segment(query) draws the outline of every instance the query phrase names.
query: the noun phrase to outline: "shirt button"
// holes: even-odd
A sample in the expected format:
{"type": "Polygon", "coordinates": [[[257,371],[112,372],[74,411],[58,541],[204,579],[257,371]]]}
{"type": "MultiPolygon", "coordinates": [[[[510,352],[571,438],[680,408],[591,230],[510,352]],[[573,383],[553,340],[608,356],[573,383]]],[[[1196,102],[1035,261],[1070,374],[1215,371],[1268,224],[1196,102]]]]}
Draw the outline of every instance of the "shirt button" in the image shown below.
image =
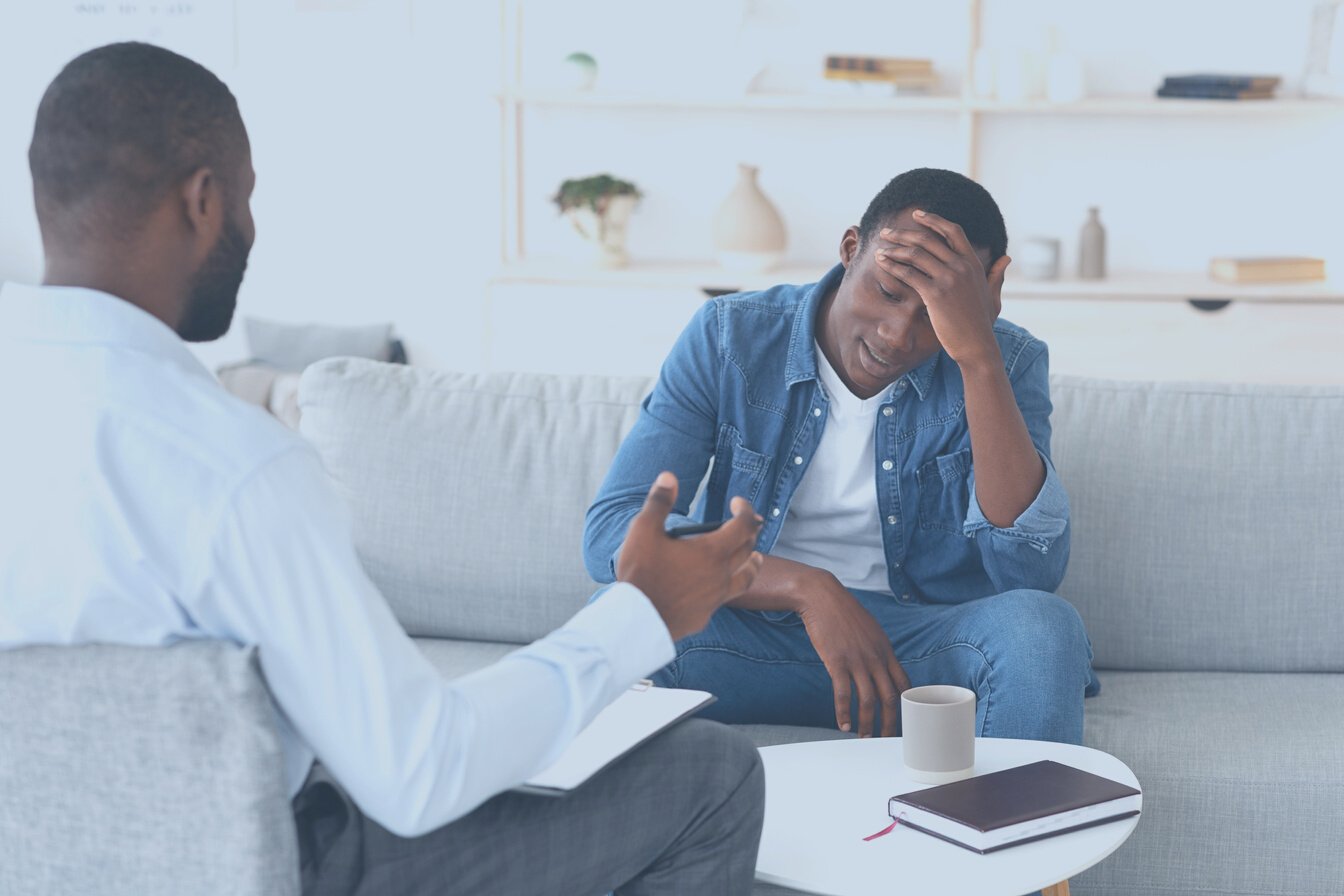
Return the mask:
{"type": "Polygon", "coordinates": [[[893,564],[895,568],[900,569],[902,564],[900,562],[896,562],[893,564]]]}
{"type": "Polygon", "coordinates": [[[907,593],[902,595],[900,599],[904,602],[909,602],[911,598],[909,594],[907,593]]]}
{"type": "Polygon", "coordinates": [[[894,515],[890,515],[886,518],[889,525],[895,525],[897,521],[897,517],[894,515]]]}
{"type": "Polygon", "coordinates": [[[781,512],[780,507],[776,507],[772,509],[771,514],[772,517],[776,517],[780,516],[781,512]]]}
{"type": "Polygon", "coordinates": [[[908,383],[904,380],[899,383],[897,387],[899,391],[904,391],[907,387],[908,383]]]}
{"type": "Polygon", "coordinates": [[[893,414],[893,409],[889,406],[882,408],[883,415],[889,417],[893,414]]]}
{"type": "Polygon", "coordinates": [[[795,456],[793,461],[795,465],[801,465],[803,462],[803,458],[800,456],[795,456]]]}
{"type": "Polygon", "coordinates": [[[814,417],[820,417],[822,412],[820,408],[814,408],[813,413],[814,417]]]}
{"type": "Polygon", "coordinates": [[[882,463],[883,470],[888,471],[892,470],[894,466],[893,462],[890,460],[884,460],[882,463]]]}

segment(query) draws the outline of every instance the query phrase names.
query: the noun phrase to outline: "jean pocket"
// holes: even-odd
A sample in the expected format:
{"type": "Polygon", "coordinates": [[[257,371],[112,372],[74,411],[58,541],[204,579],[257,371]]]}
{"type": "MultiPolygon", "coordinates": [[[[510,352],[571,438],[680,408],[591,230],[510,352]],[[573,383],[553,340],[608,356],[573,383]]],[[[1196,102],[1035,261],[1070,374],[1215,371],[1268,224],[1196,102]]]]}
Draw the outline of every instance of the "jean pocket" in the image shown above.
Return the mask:
{"type": "Polygon", "coordinates": [[[939,456],[921,465],[917,472],[919,495],[919,519],[921,529],[943,531],[960,535],[964,533],[964,525],[969,510],[971,457],[970,448],[939,456]]]}
{"type": "Polygon", "coordinates": [[[723,424],[720,428],[713,464],[712,476],[718,479],[722,485],[725,498],[740,496],[746,498],[754,507],[766,478],[771,460],[770,456],[755,451],[745,446],[739,431],[730,424],[723,424]]]}

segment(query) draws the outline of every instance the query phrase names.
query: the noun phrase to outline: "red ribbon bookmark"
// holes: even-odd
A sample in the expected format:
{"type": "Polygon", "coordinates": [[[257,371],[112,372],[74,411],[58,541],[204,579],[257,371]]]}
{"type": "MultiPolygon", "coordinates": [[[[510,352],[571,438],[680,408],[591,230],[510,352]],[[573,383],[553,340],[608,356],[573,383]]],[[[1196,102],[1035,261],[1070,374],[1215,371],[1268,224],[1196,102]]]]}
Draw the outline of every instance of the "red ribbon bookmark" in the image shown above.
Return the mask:
{"type": "Polygon", "coordinates": [[[880,838],[892,832],[900,823],[900,817],[894,819],[890,825],[884,829],[878,832],[863,838],[864,842],[868,842],[880,838]]]}

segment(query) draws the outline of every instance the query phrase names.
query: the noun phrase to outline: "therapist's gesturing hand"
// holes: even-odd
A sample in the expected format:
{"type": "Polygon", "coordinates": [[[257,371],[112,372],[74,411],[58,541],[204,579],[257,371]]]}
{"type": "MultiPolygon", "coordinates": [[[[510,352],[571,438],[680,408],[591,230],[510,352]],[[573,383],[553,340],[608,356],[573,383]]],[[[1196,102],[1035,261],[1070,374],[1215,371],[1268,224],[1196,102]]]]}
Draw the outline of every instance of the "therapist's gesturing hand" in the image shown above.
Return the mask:
{"type": "Polygon", "coordinates": [[[761,565],[762,557],[754,549],[762,521],[744,498],[732,499],[733,517],[715,532],[676,540],[665,533],[665,523],[676,501],[677,479],[666,471],[658,476],[641,511],[632,522],[617,563],[617,580],[635,585],[649,598],[665,622],[674,641],[704,629],[714,611],[749,587],[761,565]]]}

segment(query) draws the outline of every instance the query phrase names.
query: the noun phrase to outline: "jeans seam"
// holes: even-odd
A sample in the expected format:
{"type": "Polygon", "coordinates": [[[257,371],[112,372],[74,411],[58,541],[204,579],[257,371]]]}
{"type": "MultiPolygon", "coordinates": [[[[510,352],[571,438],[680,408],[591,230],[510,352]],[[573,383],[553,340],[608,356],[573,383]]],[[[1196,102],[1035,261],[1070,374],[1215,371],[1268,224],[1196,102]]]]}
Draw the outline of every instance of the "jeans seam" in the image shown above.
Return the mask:
{"type": "MultiPolygon", "coordinates": [[[[985,693],[982,697],[977,694],[977,700],[983,700],[985,711],[984,717],[980,728],[982,732],[989,727],[989,721],[993,688],[991,679],[993,674],[993,665],[981,648],[970,642],[959,641],[942,646],[921,656],[908,660],[910,662],[920,662],[953,648],[962,647],[969,648],[980,656],[988,672],[985,679],[985,693]]],[[[898,661],[904,662],[898,656],[898,661]]]]}
{"type": "Polygon", "coordinates": [[[764,657],[749,654],[728,647],[707,645],[686,648],[678,654],[677,662],[692,653],[704,651],[729,654],[738,658],[755,662],[782,665],[799,665],[820,666],[824,668],[824,664],[820,660],[814,661],[805,659],[764,657]]]}

